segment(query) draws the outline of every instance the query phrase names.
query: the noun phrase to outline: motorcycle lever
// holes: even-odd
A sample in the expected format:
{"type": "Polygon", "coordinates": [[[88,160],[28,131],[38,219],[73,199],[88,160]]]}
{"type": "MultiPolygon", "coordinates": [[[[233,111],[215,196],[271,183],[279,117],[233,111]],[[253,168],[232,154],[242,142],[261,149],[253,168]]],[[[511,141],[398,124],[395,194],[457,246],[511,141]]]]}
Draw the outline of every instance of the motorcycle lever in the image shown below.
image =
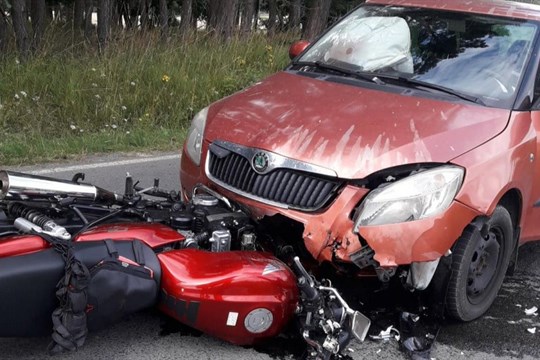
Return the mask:
{"type": "Polygon", "coordinates": [[[309,286],[314,288],[315,284],[313,279],[306,270],[301,263],[298,256],[293,257],[293,263],[294,267],[299,273],[299,275],[303,276],[306,280],[307,281],[309,286]]]}

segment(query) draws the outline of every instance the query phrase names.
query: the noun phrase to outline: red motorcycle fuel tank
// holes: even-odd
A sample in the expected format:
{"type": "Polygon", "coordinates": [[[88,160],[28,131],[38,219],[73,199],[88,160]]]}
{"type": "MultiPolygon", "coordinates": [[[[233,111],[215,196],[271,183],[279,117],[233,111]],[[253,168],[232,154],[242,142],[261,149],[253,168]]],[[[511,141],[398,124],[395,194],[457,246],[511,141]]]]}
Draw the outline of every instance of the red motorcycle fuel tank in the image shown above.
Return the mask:
{"type": "Polygon", "coordinates": [[[98,241],[106,239],[117,240],[140,240],[153,249],[166,246],[176,242],[184,241],[185,237],[170,227],[159,223],[119,223],[117,224],[107,224],[94,227],[77,236],[73,241],[98,241]]]}
{"type": "Polygon", "coordinates": [[[293,315],[298,303],[298,292],[295,276],[287,266],[269,254],[248,251],[212,252],[189,249],[160,253],[158,257],[162,268],[162,290],[159,307],[163,312],[183,323],[208,334],[238,345],[251,345],[262,339],[274,336],[281,332],[293,315]]]}

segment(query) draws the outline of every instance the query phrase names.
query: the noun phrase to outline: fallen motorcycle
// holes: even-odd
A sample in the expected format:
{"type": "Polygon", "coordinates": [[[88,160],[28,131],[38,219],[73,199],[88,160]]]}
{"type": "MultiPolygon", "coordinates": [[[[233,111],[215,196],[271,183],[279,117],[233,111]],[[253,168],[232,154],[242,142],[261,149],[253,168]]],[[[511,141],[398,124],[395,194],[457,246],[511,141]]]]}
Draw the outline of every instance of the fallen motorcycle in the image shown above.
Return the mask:
{"type": "Polygon", "coordinates": [[[127,174],[124,194],[120,195],[80,181],[85,174],[77,174],[69,181],[0,170],[0,337],[44,336],[52,332],[51,353],[80,349],[88,332],[105,327],[134,312],[154,306],[176,320],[205,333],[238,345],[253,345],[278,335],[293,320],[307,346],[306,358],[329,359],[340,354],[353,338],[364,341],[371,320],[352,309],[328,280],[317,279],[307,271],[291,248],[275,246],[241,207],[204,186],[195,187],[190,203],[182,202],[177,192],[161,190],[157,179],[151,187],[142,188],[127,174]]]}

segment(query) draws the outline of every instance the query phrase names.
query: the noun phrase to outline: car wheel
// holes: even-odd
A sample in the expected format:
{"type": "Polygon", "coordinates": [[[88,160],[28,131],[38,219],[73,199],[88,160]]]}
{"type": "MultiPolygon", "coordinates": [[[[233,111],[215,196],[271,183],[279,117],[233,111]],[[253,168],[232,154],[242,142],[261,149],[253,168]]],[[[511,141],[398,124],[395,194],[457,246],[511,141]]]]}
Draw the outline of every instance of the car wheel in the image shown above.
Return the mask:
{"type": "Polygon", "coordinates": [[[486,236],[482,236],[480,229],[472,224],[466,228],[453,249],[452,268],[446,296],[446,305],[448,313],[455,319],[463,321],[471,321],[483,315],[493,303],[502,284],[514,246],[512,221],[509,213],[503,206],[497,206],[492,216],[487,222],[488,231],[486,236]]]}

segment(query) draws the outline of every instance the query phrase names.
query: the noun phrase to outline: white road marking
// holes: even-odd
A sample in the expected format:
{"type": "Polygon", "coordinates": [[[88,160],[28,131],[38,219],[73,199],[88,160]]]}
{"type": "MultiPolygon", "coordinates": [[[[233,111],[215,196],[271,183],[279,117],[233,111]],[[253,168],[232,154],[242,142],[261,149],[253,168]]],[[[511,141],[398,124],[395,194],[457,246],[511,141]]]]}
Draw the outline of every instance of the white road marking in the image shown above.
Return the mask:
{"type": "Polygon", "coordinates": [[[154,157],[141,158],[115,161],[98,163],[88,164],[72,165],[74,166],[57,167],[48,169],[29,171],[28,173],[35,175],[40,175],[56,173],[62,172],[77,171],[98,168],[119,166],[142,163],[158,161],[171,160],[180,158],[180,154],[176,154],[174,155],[166,155],[154,157]]]}

